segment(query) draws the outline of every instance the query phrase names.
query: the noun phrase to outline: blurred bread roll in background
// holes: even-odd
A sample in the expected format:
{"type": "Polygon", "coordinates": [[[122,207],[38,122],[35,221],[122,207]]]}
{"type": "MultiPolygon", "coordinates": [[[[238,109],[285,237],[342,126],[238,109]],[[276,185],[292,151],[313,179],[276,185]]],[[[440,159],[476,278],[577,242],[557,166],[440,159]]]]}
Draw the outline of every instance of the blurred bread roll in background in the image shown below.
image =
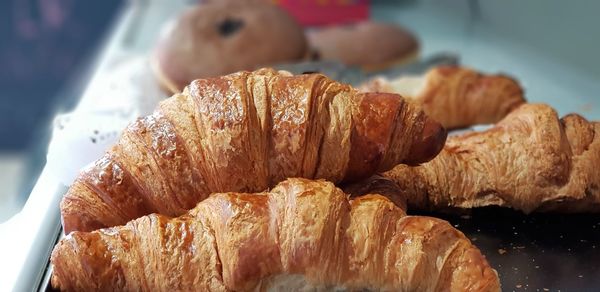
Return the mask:
{"type": "Polygon", "coordinates": [[[155,47],[152,57],[153,70],[162,88],[171,93],[179,92],[194,79],[218,76],[241,70],[249,70],[262,66],[302,59],[306,54],[307,44],[302,27],[284,11],[275,5],[260,0],[234,1],[212,1],[190,8],[165,27],[155,47]]]}
{"type": "Polygon", "coordinates": [[[411,33],[399,26],[391,24],[368,21],[362,21],[357,23],[331,26],[319,29],[307,30],[307,36],[310,47],[310,57],[314,60],[336,60],[348,65],[356,65],[368,70],[382,69],[397,64],[405,63],[417,57],[419,50],[419,43],[416,37],[411,33]]]}

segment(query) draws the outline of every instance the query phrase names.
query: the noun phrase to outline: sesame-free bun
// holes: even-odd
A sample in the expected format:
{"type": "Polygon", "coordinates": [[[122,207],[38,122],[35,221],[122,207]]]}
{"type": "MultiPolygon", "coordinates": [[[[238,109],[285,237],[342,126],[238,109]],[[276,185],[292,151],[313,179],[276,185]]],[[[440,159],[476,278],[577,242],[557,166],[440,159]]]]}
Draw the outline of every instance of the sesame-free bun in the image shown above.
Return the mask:
{"type": "Polygon", "coordinates": [[[331,26],[307,31],[307,35],[311,49],[311,58],[319,60],[336,60],[349,65],[357,65],[367,69],[380,69],[413,59],[418,55],[419,47],[418,41],[414,35],[398,25],[366,21],[356,23],[331,26]]]}
{"type": "Polygon", "coordinates": [[[250,70],[260,66],[283,62],[289,62],[303,58],[306,54],[307,44],[303,30],[288,14],[275,5],[260,1],[215,1],[189,8],[163,30],[152,56],[153,70],[159,82],[164,89],[174,93],[180,91],[194,79],[218,76],[241,70],[250,70]]]}

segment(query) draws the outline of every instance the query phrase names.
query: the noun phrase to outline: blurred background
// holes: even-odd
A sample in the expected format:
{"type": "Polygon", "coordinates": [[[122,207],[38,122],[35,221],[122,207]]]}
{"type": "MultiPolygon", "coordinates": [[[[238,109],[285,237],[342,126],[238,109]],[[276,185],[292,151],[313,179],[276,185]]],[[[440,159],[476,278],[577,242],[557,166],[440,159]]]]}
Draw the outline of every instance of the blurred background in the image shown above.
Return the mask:
{"type": "Polygon", "coordinates": [[[47,148],[54,114],[72,109],[78,99],[83,83],[77,81],[83,79],[100,45],[123,2],[118,0],[96,1],[52,0],[8,0],[0,2],[0,177],[0,222],[7,218],[11,209],[24,203],[45,162],[45,149],[47,148]]]}

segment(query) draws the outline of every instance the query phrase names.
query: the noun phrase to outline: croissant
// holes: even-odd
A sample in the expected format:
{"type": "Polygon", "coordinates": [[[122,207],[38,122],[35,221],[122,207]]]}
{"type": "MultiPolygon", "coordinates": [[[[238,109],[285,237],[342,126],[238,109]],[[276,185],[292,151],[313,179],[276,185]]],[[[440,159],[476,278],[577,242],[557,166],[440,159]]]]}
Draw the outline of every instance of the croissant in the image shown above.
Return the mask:
{"type": "Polygon", "coordinates": [[[76,230],[84,231],[124,224],[130,220],[151,213],[158,213],[170,216],[180,215],[214,192],[253,192],[262,191],[289,177],[323,178],[334,182],[351,181],[369,176],[377,171],[389,170],[399,163],[416,164],[430,160],[442,149],[447,133],[440,124],[430,119],[416,106],[405,102],[395,94],[360,93],[349,86],[337,83],[319,74],[293,76],[288,73],[264,69],[255,72],[241,72],[222,77],[196,80],[181,94],[177,94],[161,103],[153,114],[138,120],[127,127],[118,141],[104,156],[82,172],[74,182],[61,202],[61,214],[65,232],[76,230]]]}
{"type": "Polygon", "coordinates": [[[406,216],[404,211],[382,196],[371,194],[350,201],[344,193],[330,182],[301,179],[288,179],[267,193],[244,194],[238,193],[220,193],[209,197],[183,216],[176,218],[153,214],[132,221],[123,226],[102,229],[91,232],[73,232],[57,244],[51,258],[53,266],[52,286],[64,291],[324,291],[347,289],[351,291],[375,290],[392,291],[499,291],[499,282],[497,274],[477,248],[459,231],[443,220],[428,217],[406,216]]]}
{"type": "Polygon", "coordinates": [[[525,102],[523,91],[517,81],[506,76],[498,75],[485,75],[464,67],[450,66],[441,66],[430,69],[424,76],[406,76],[391,80],[381,77],[373,79],[360,86],[359,89],[364,92],[382,92],[397,93],[410,100],[420,104],[428,115],[448,129],[468,127],[477,124],[483,124],[496,123],[512,110],[525,102]]]}
{"type": "Polygon", "coordinates": [[[341,185],[340,188],[352,198],[368,194],[376,194],[384,196],[391,201],[397,206],[403,210],[407,210],[407,205],[406,198],[397,184],[391,179],[381,175],[377,174],[365,179],[350,183],[341,185]]]}
{"type": "Polygon", "coordinates": [[[472,132],[459,136],[450,137],[441,153],[432,161],[416,167],[407,167],[400,165],[384,174],[400,185],[410,207],[422,209],[472,208],[492,205],[509,207],[528,213],[535,211],[578,212],[600,212],[600,173],[597,168],[600,163],[600,122],[590,122],[576,114],[571,114],[559,119],[556,112],[550,106],[542,104],[525,104],[518,108],[493,127],[483,132],[472,132]]]}

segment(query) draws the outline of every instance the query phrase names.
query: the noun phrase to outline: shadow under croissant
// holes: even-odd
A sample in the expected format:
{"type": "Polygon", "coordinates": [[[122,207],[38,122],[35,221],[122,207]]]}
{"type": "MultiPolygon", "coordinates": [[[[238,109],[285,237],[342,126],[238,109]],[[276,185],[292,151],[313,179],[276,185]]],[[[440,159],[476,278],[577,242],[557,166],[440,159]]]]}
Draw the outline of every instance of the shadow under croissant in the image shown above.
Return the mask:
{"type": "Polygon", "coordinates": [[[374,175],[366,179],[353,183],[346,184],[341,186],[342,189],[345,193],[350,194],[351,198],[356,198],[368,194],[379,194],[388,198],[397,206],[406,212],[407,212],[407,199],[403,196],[399,186],[395,182],[388,178],[378,175],[374,175]]]}

